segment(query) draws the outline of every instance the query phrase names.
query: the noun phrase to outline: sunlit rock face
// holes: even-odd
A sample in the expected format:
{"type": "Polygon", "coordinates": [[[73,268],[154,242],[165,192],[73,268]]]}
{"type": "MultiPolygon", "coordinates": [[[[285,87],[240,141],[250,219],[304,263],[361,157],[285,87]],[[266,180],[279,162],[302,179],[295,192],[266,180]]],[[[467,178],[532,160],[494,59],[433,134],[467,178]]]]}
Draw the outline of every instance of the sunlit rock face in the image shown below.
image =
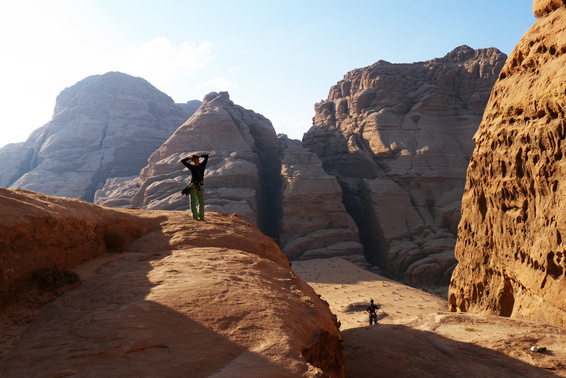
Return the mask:
{"type": "Polygon", "coordinates": [[[450,306],[453,311],[486,312],[507,316],[524,317],[566,326],[566,305],[564,293],[566,286],[566,255],[564,241],[566,233],[566,166],[565,161],[566,141],[566,8],[561,1],[535,1],[533,9],[539,18],[519,42],[508,59],[495,86],[481,125],[475,137],[476,146],[470,163],[462,206],[462,219],[459,226],[456,254],[459,263],[453,274],[449,295],[450,306]]]}
{"type": "Polygon", "coordinates": [[[176,105],[171,98],[154,87],[143,79],[116,72],[110,72],[103,75],[91,76],[62,91],[57,98],[52,120],[42,127],[34,131],[26,142],[8,145],[0,150],[0,160],[4,163],[0,169],[0,186],[33,190],[53,195],[77,198],[92,201],[96,190],[102,187],[107,179],[137,174],[147,163],[148,157],[200,106],[200,101],[176,105]]]}
{"type": "Polygon", "coordinates": [[[317,156],[303,147],[299,141],[288,139],[285,135],[277,136],[271,122],[260,114],[231,102],[228,92],[212,93],[207,95],[198,111],[188,120],[150,157],[148,165],[142,169],[139,176],[110,180],[96,195],[96,204],[153,209],[188,210],[188,199],[180,193],[190,177],[190,172],[179,162],[182,158],[195,154],[209,154],[205,175],[206,210],[231,214],[235,212],[270,236],[277,238],[282,249],[290,259],[300,259],[341,256],[360,263],[365,263],[356,225],[346,211],[341,201],[342,191],[335,178],[325,173],[317,156]]]}
{"type": "Polygon", "coordinates": [[[56,377],[74,375],[80,377],[148,377],[323,377],[344,378],[344,353],[336,317],[311,287],[292,272],[290,263],[274,241],[236,215],[209,213],[208,222],[189,222],[182,212],[106,208],[75,199],[50,196],[35,192],[0,188],[0,269],[1,273],[0,308],[3,312],[0,330],[0,377],[56,377]]]}
{"type": "Polygon", "coordinates": [[[371,66],[351,71],[343,79],[330,89],[328,99],[315,105],[314,126],[304,135],[303,144],[319,156],[327,173],[337,176],[344,193],[344,203],[350,215],[355,219],[369,261],[386,269],[396,277],[412,283],[447,283],[456,262],[453,252],[467,165],[473,149],[472,137],[479,124],[492,87],[507,57],[495,48],[475,50],[462,45],[442,58],[411,64],[396,64],[380,61],[371,66]]]}

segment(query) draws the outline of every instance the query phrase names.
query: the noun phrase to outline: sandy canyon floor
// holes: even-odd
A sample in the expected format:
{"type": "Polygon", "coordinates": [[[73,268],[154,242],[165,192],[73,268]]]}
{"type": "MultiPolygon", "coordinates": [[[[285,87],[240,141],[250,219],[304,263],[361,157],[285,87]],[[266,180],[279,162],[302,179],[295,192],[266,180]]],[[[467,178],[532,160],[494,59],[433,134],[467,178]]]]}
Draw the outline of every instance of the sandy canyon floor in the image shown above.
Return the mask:
{"type": "Polygon", "coordinates": [[[485,315],[446,312],[447,302],[442,298],[391,280],[360,268],[340,258],[299,261],[293,262],[292,269],[316,291],[327,302],[340,321],[346,356],[346,377],[566,377],[566,329],[545,324],[524,320],[485,315]],[[380,305],[377,325],[369,326],[366,310],[370,298],[380,305]],[[529,349],[534,345],[546,348],[545,352],[533,352],[529,349]]]}

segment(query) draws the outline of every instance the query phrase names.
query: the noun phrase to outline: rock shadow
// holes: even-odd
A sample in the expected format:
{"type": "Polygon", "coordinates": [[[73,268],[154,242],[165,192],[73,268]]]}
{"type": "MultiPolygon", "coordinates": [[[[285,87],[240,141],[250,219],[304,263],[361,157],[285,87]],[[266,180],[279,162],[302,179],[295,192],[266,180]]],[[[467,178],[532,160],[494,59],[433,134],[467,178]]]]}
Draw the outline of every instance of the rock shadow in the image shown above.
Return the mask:
{"type": "MultiPolygon", "coordinates": [[[[171,250],[161,250],[155,246],[167,246],[170,239],[161,229],[154,229],[127,246],[120,245],[120,253],[109,254],[102,264],[91,271],[89,276],[78,286],[69,290],[41,308],[24,333],[0,361],[0,376],[8,378],[14,377],[75,376],[201,377],[230,375],[232,371],[242,371],[247,367],[260,376],[294,376],[282,366],[276,366],[259,354],[208,327],[196,318],[170,307],[146,298],[162,282],[150,282],[150,273],[159,262],[171,255],[171,250]]],[[[172,290],[171,295],[179,296],[178,292],[172,290]]],[[[192,305],[187,297],[186,306],[192,305]]]]}
{"type": "Polygon", "coordinates": [[[347,377],[431,377],[454,378],[463,376],[470,377],[557,377],[552,372],[534,366],[508,356],[500,352],[471,344],[452,340],[431,332],[418,330],[402,325],[383,325],[379,324],[370,327],[356,328],[341,331],[344,340],[346,359],[345,372],[347,377]]]}

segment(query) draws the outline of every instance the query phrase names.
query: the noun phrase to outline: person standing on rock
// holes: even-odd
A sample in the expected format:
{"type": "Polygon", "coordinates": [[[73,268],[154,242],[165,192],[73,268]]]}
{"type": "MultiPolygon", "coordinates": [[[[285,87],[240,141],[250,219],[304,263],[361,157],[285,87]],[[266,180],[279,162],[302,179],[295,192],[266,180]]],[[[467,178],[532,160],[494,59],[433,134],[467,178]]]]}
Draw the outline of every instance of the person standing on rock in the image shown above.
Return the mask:
{"type": "Polygon", "coordinates": [[[369,313],[369,324],[372,325],[373,323],[377,324],[377,314],[376,312],[379,308],[379,306],[374,304],[374,300],[372,298],[370,301],[370,305],[368,306],[366,311],[369,313]]]}
{"type": "Polygon", "coordinates": [[[205,205],[204,190],[204,174],[209,155],[207,154],[199,155],[193,155],[180,160],[191,172],[192,178],[189,186],[188,187],[188,192],[190,199],[190,203],[193,219],[198,220],[204,220],[204,209],[205,205]],[[198,201],[198,210],[197,207],[197,199],[198,201]]]}

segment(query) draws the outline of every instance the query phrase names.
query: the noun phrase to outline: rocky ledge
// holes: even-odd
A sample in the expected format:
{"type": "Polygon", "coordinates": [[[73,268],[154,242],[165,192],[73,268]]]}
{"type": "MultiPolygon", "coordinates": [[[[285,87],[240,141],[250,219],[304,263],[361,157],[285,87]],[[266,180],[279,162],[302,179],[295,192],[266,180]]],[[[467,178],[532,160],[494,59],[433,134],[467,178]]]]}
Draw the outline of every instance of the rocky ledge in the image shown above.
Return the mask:
{"type": "Polygon", "coordinates": [[[314,291],[292,272],[289,262],[273,240],[236,215],[210,213],[206,222],[191,222],[183,212],[113,209],[100,207],[78,200],[49,196],[29,191],[0,189],[0,270],[3,274],[0,295],[0,375],[4,377],[41,376],[219,376],[344,377],[342,343],[334,315],[314,291]]]}

